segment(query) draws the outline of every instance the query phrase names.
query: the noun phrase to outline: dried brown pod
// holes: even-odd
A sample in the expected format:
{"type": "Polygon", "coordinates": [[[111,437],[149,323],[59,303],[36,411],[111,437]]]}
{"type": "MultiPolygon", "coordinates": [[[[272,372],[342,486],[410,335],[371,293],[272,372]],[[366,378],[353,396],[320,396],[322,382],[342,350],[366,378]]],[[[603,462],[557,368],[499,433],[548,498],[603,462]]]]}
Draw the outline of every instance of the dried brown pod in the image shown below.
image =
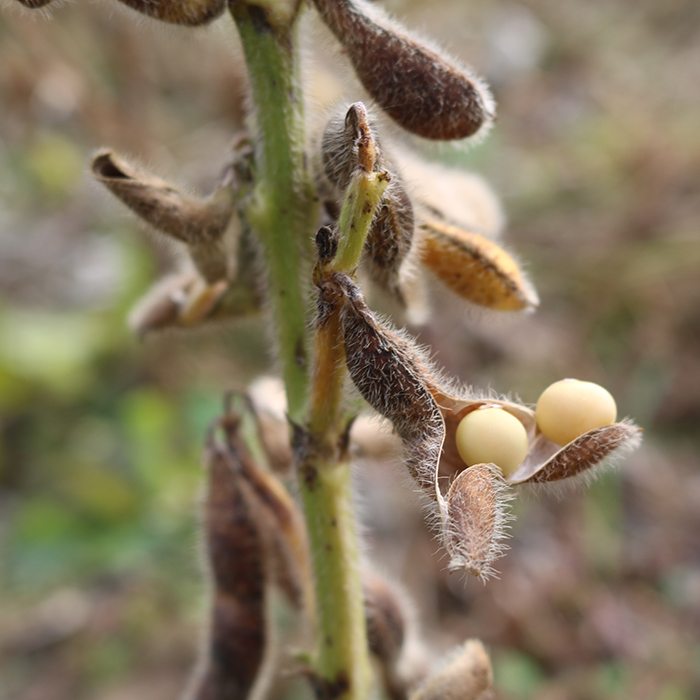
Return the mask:
{"type": "MultiPolygon", "coordinates": [[[[279,479],[270,471],[260,468],[247,449],[241,434],[241,416],[231,409],[230,405],[233,395],[229,395],[226,400],[226,412],[218,421],[226,437],[226,448],[236,462],[236,468],[242,479],[242,489],[251,503],[255,504],[255,517],[267,548],[269,571],[273,579],[295,606],[312,614],[312,593],[311,570],[305,524],[297,505],[279,479]]],[[[250,410],[251,400],[244,396],[246,407],[250,410]]],[[[252,412],[253,422],[258,423],[258,416],[252,412]]]]}
{"type": "Polygon", "coordinates": [[[183,194],[170,184],[155,176],[135,168],[111,151],[105,149],[94,157],[91,166],[92,175],[141,218],[162,233],[185,244],[192,260],[203,278],[211,284],[230,276],[232,264],[223,239],[235,212],[236,195],[231,185],[229,170],[220,186],[210,198],[203,200],[190,197],[183,194]]]}
{"type": "Polygon", "coordinates": [[[216,422],[224,437],[223,442],[216,438],[213,429],[209,435],[205,457],[208,474],[208,486],[204,506],[204,536],[213,587],[212,617],[204,656],[193,685],[192,700],[248,699],[254,686],[256,695],[269,681],[271,650],[267,594],[271,584],[280,587],[294,607],[304,613],[304,619],[313,620],[313,592],[306,532],[302,517],[289,493],[272,473],[259,467],[251,455],[244,441],[240,415],[230,410],[228,396],[226,413],[216,422]]]}
{"type": "Polygon", "coordinates": [[[497,244],[485,237],[433,219],[423,219],[420,224],[420,254],[422,264],[428,268],[449,288],[463,298],[478,305],[502,311],[511,311],[533,309],[539,305],[539,298],[534,288],[523,274],[517,262],[497,244]]]}
{"type": "Polygon", "coordinates": [[[370,130],[374,141],[374,156],[369,162],[374,172],[388,171],[391,178],[378,207],[367,239],[363,262],[374,282],[391,293],[400,297],[399,275],[401,267],[410,252],[413,239],[415,222],[411,200],[404,187],[397,169],[385,157],[376,136],[373,132],[365,106],[360,102],[349,106],[344,116],[336,116],[330,120],[323,135],[321,150],[325,174],[332,186],[333,193],[337,199],[343,198],[353,173],[357,168],[368,167],[368,161],[359,146],[370,130]]]}
{"type": "Polygon", "coordinates": [[[508,496],[506,485],[554,481],[588,471],[616,452],[635,448],[640,440],[641,430],[628,420],[589,431],[564,447],[553,444],[538,430],[533,410],[519,403],[502,399],[476,396],[467,389],[443,386],[443,382],[411,340],[381,324],[367,306],[357,285],[347,275],[335,274],[326,281],[345,296],[341,317],[348,371],[356,387],[371,406],[390,421],[403,441],[406,463],[413,477],[438,506],[442,538],[451,556],[450,569],[462,569],[483,578],[493,573],[492,563],[504,551],[500,541],[504,534],[508,496]],[[457,451],[456,434],[458,425],[468,413],[488,405],[502,408],[522,423],[528,438],[528,452],[522,463],[506,479],[495,465],[466,465],[457,451]],[[441,481],[446,477],[451,483],[447,495],[442,494],[441,481]]]}
{"type": "Polygon", "coordinates": [[[451,557],[449,566],[451,570],[462,570],[479,577],[486,577],[495,574],[490,563],[506,549],[500,542],[505,537],[507,517],[502,504],[513,496],[508,493],[499,468],[492,464],[477,464],[459,473],[451,483],[446,497],[447,507],[445,542],[451,557]]]}
{"type": "Polygon", "coordinates": [[[268,639],[265,604],[266,570],[264,535],[260,530],[255,501],[251,501],[245,490],[240,461],[248,456],[210,438],[206,453],[208,484],[204,507],[204,536],[213,587],[213,604],[206,646],[192,695],[193,700],[219,700],[230,697],[245,700],[256,681],[264,660],[268,639]]]}
{"type": "Polygon", "coordinates": [[[443,140],[461,139],[472,135],[493,120],[495,110],[493,100],[484,82],[469,70],[458,65],[409,35],[403,27],[383,14],[375,7],[359,0],[313,0],[320,15],[342,45],[360,80],[377,104],[399,125],[410,132],[428,139],[443,140]]]}
{"type": "Polygon", "coordinates": [[[119,0],[120,2],[141,13],[159,20],[170,23],[189,26],[198,26],[211,22],[223,13],[226,6],[225,0],[119,0]]]}
{"type": "Polygon", "coordinates": [[[405,700],[408,695],[408,687],[416,682],[420,676],[413,667],[410,678],[406,678],[400,663],[409,632],[409,616],[402,594],[388,581],[369,571],[364,571],[363,576],[363,584],[365,611],[369,648],[377,662],[384,687],[389,698],[393,700],[405,700]]]}
{"type": "Polygon", "coordinates": [[[492,686],[492,670],[488,654],[479,640],[468,640],[461,648],[458,653],[450,664],[431,678],[411,696],[410,700],[477,700],[492,686]]]}

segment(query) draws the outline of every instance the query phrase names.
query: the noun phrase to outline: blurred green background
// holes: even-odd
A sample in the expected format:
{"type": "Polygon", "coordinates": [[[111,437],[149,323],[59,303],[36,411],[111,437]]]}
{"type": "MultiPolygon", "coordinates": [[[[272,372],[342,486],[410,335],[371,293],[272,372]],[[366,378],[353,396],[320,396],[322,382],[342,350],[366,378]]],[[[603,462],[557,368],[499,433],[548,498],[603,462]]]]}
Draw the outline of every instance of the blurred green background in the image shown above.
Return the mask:
{"type": "MultiPolygon", "coordinates": [[[[439,147],[425,155],[484,174],[502,196],[509,221],[505,240],[524,262],[543,299],[536,315],[503,318],[469,311],[436,289],[431,324],[418,333],[444,368],[467,383],[516,394],[533,404],[546,384],[567,375],[597,381],[615,394],[622,415],[632,415],[645,429],[645,445],[589,488],[517,500],[511,553],[501,563],[501,579],[486,585],[449,575],[408,489],[392,472],[361,474],[368,550],[413,595],[425,634],[438,652],[469,636],[481,636],[493,654],[497,698],[690,700],[700,696],[700,97],[700,5],[695,1],[563,0],[478,3],[394,1],[385,6],[477,68],[493,86],[500,117],[487,141],[473,148],[439,147]]],[[[173,266],[172,256],[85,175],[91,152],[110,146],[191,189],[206,192],[217,176],[230,138],[242,125],[246,80],[234,28],[227,18],[199,31],[164,27],[111,2],[65,4],[48,13],[31,13],[5,3],[0,18],[0,691],[1,700],[177,698],[193,663],[206,600],[198,564],[197,495],[201,486],[200,447],[207,426],[220,410],[222,390],[246,385],[273,366],[265,324],[259,320],[136,341],[125,325],[127,313],[156,277],[173,266]]],[[[335,100],[362,98],[333,42],[309,11],[305,26],[310,113],[321,113],[335,100]]]]}

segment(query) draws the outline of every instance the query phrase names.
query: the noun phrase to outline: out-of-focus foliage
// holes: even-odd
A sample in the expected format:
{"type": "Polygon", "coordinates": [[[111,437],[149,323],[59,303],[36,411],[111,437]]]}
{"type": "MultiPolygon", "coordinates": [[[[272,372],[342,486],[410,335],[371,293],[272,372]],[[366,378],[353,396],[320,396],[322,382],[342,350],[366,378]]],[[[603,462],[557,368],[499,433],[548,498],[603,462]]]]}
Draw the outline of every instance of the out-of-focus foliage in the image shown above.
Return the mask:
{"type": "MultiPolygon", "coordinates": [[[[700,64],[700,11],[695,2],[561,2],[427,3],[393,0],[390,7],[480,69],[495,89],[500,118],[488,140],[474,149],[444,147],[428,155],[482,172],[504,196],[510,224],[505,238],[527,263],[542,300],[537,314],[522,317],[472,316],[437,294],[430,326],[419,333],[449,372],[472,384],[513,391],[532,403],[547,384],[563,375],[598,381],[615,394],[622,415],[633,414],[646,430],[645,444],[619,473],[608,474],[589,490],[517,502],[518,524],[499,580],[485,586],[447,574],[409,490],[386,465],[366,461],[358,465],[370,555],[404,583],[417,602],[421,623],[438,649],[478,635],[492,652],[498,698],[692,699],[700,695],[700,459],[700,199],[700,102],[697,97],[697,68],[700,64]]],[[[203,193],[212,185],[231,137],[242,123],[244,77],[233,26],[226,17],[201,31],[165,28],[108,1],[59,5],[46,17],[4,5],[0,24],[0,544],[3,564],[0,582],[0,699],[177,698],[194,656],[203,595],[197,567],[196,508],[201,440],[226,388],[244,386],[266,369],[266,331],[257,320],[188,335],[177,332],[138,343],[123,322],[130,306],[172,259],[84,175],[90,153],[108,145],[203,193]]],[[[308,22],[311,106],[360,97],[355,86],[332,72],[343,60],[315,22],[308,22]]]]}

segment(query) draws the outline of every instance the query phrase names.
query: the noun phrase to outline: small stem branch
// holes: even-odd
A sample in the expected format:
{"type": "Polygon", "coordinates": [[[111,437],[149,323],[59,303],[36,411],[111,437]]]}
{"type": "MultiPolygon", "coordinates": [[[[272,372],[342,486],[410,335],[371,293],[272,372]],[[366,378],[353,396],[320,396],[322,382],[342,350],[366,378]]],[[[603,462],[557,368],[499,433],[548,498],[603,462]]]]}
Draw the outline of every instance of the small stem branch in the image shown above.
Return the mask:
{"type": "Polygon", "coordinates": [[[348,233],[341,236],[338,252],[330,265],[333,270],[354,275],[361,257],[374,215],[389,182],[390,176],[386,171],[376,172],[368,172],[361,168],[354,173],[343,204],[338,222],[339,231],[348,233]]]}

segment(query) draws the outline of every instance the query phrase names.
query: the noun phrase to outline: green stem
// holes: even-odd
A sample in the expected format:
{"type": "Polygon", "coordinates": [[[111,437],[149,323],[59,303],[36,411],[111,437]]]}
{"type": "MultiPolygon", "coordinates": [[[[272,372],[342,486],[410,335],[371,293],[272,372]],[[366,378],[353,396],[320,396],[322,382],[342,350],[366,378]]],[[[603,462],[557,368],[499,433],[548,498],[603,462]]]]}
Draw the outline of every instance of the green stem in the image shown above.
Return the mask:
{"type": "Polygon", "coordinates": [[[348,463],[322,459],[315,455],[303,464],[300,471],[301,492],[307,524],[316,582],[317,636],[317,655],[314,669],[321,696],[330,700],[366,700],[370,697],[371,675],[364,612],[364,599],[360,575],[358,546],[352,502],[351,477],[348,463]]]}
{"type": "MultiPolygon", "coordinates": [[[[367,700],[371,693],[371,668],[368,649],[358,546],[353,510],[350,471],[344,441],[345,417],[342,410],[342,391],[346,373],[337,308],[316,330],[314,369],[311,387],[305,361],[308,327],[305,289],[312,276],[301,266],[303,241],[310,241],[317,219],[317,207],[305,157],[302,99],[298,78],[298,46],[293,25],[271,21],[273,15],[260,6],[248,5],[242,0],[230,4],[241,38],[248,66],[256,114],[255,188],[244,214],[262,242],[267,262],[269,297],[275,317],[279,358],[285,383],[290,419],[301,425],[310,388],[307,449],[299,467],[299,482],[311,549],[316,590],[317,639],[313,673],[320,692],[330,700],[367,700]]],[[[339,256],[330,267],[354,274],[372,219],[386,185],[385,176],[366,170],[353,179],[341,216],[339,256]]]]}
{"type": "Polygon", "coordinates": [[[290,26],[273,26],[267,21],[264,9],[238,2],[232,5],[231,10],[238,27],[248,67],[255,108],[256,139],[255,164],[256,187],[245,210],[245,216],[262,242],[268,270],[268,294],[274,317],[278,354],[288,401],[288,412],[292,420],[301,422],[305,409],[309,379],[307,358],[308,324],[307,318],[308,272],[303,253],[317,220],[318,208],[311,176],[306,165],[303,102],[300,82],[295,23],[290,26]]]}

